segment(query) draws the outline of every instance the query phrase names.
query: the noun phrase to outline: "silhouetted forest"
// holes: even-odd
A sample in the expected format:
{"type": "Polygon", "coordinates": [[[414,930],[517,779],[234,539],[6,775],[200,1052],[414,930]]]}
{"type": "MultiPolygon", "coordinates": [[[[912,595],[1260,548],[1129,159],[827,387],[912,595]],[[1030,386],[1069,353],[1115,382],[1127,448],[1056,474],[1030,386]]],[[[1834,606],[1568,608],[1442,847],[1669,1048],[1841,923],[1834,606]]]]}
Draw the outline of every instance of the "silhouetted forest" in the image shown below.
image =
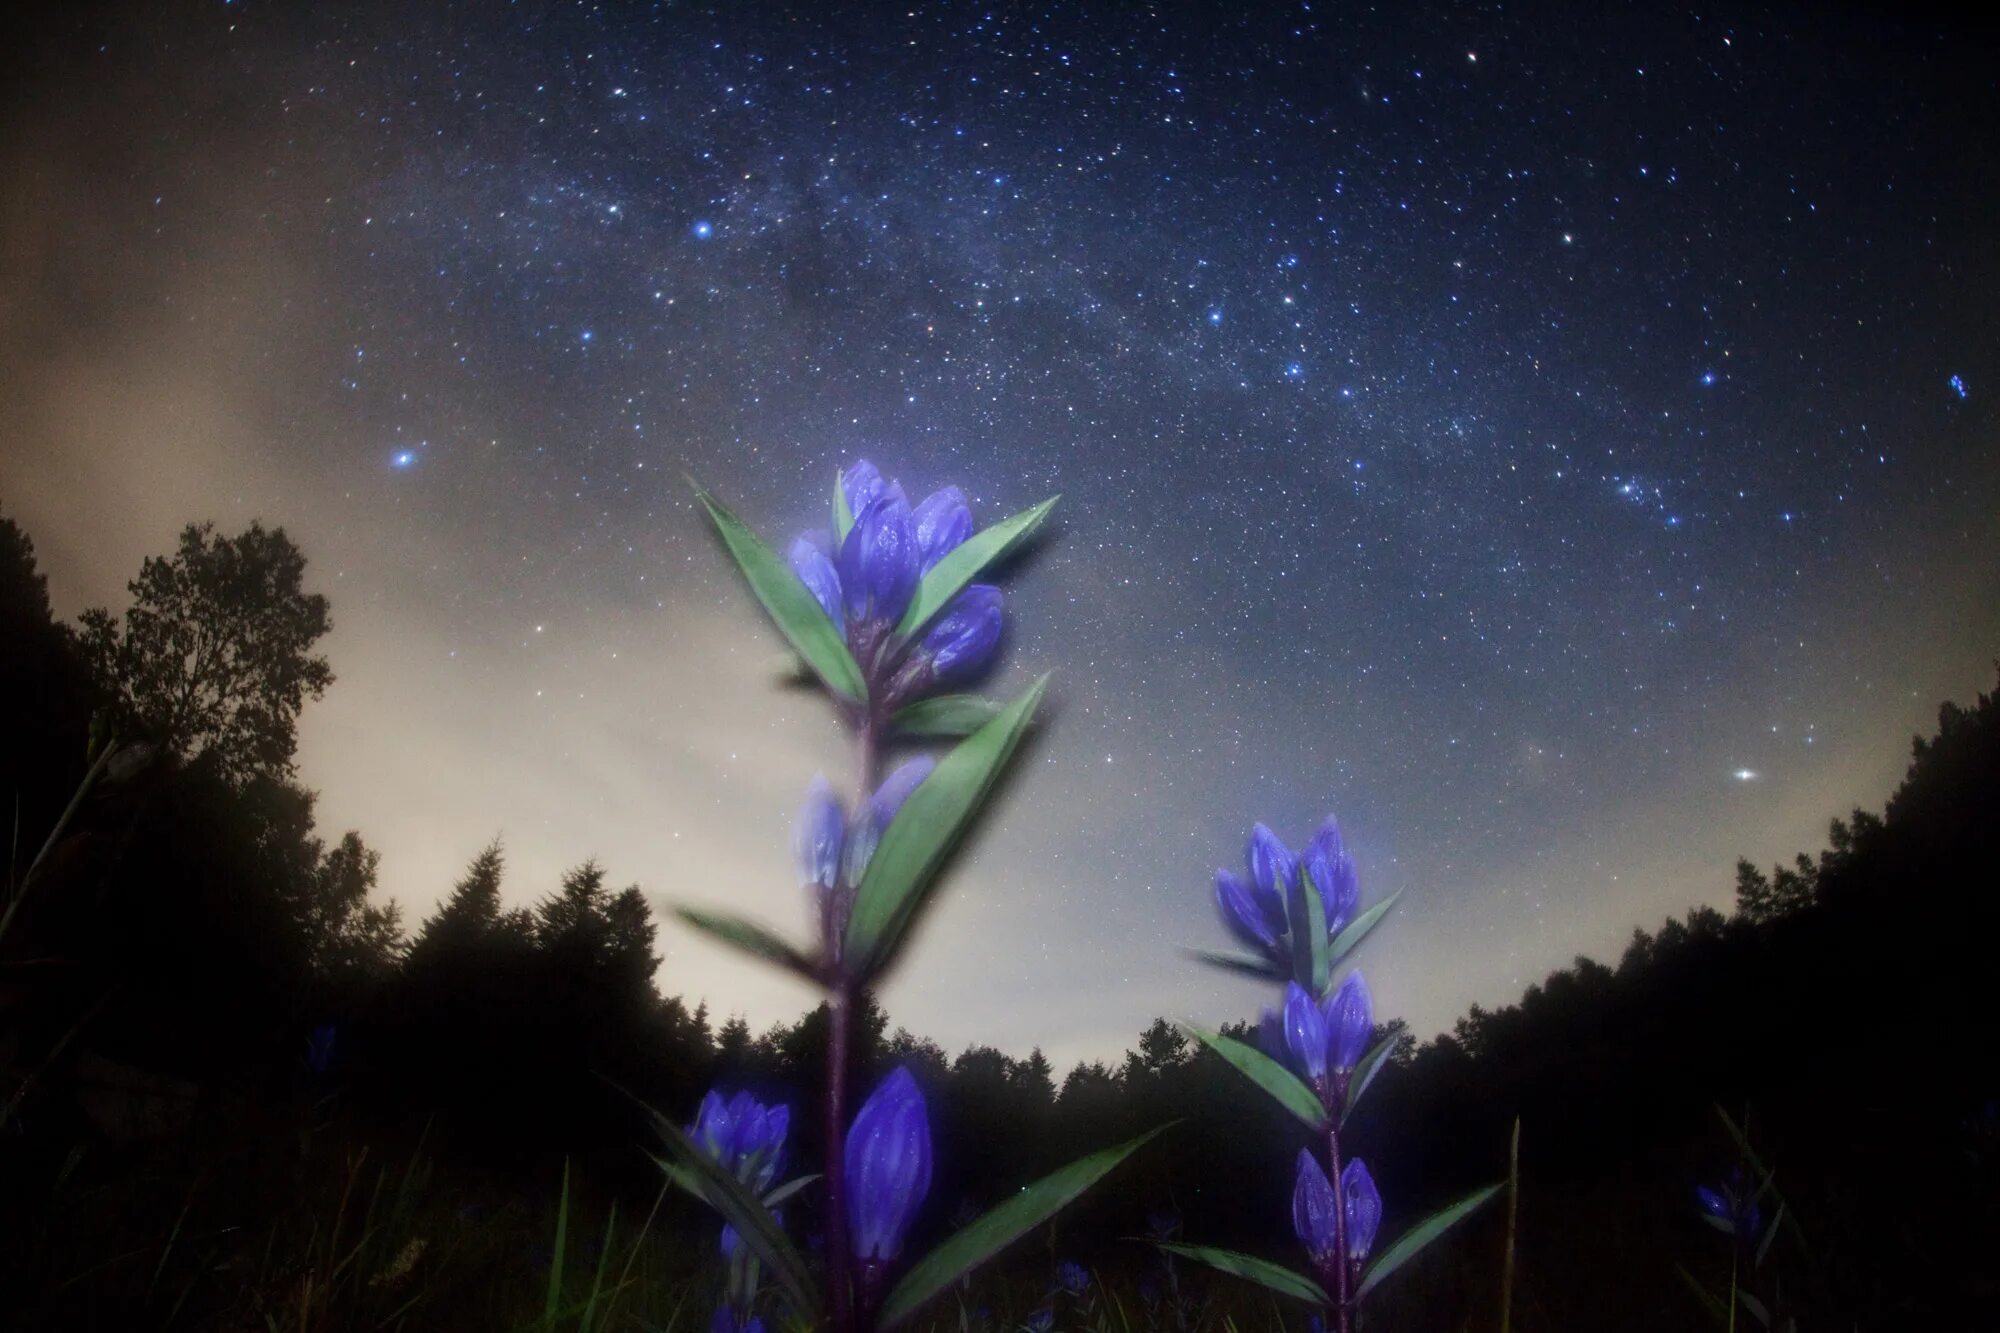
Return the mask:
{"type": "MultiPolygon", "coordinates": [[[[7,713],[0,776],[14,826],[0,954],[0,1326],[266,1328],[249,1314],[279,1304],[270,1249],[289,1209],[329,1188],[317,1162],[425,1171],[467,1233],[552,1195],[569,1161],[579,1198],[643,1215],[660,1190],[640,1101],[683,1119],[717,1080],[807,1106],[823,1070],[823,1012],[764,1031],[664,992],[647,897],[587,859],[550,886],[508,882],[504,845],[468,849],[467,870],[430,917],[412,924],[376,897],[377,857],[357,833],[323,834],[292,766],[295,717],[334,680],[315,650],[333,610],[303,590],[304,559],[281,530],[192,528],[133,582],[133,609],[56,622],[27,535],[0,519],[0,692],[7,713]]],[[[1404,1040],[1353,1128],[1390,1204],[1386,1230],[1506,1171],[1509,1129],[1521,1122],[1517,1328],[1682,1329],[1707,1319],[1689,1281],[1726,1287],[1730,1250],[1701,1220],[1693,1191],[1743,1163],[1720,1106],[1771,1171],[1789,1219],[1758,1280],[1802,1328],[1972,1327],[2000,1296],[1991,1256],[2000,1234],[2000,1078],[1992,1053],[2000,692],[1943,709],[1885,810],[1832,820],[1826,849],[1769,872],[1739,864],[1733,915],[1700,908],[1634,938],[1616,961],[1576,960],[1503,1009],[1475,1009],[1433,1042],[1404,1040]]],[[[908,1062],[931,1093],[938,1164],[926,1225],[1091,1149],[1176,1118],[1178,1146],[1144,1155],[1060,1222],[1060,1252],[1133,1275],[1159,1323],[1156,1260],[1122,1237],[1178,1224],[1187,1238],[1283,1256],[1296,1127],[1240,1077],[1161,1019],[1118,1061],[1068,1069],[978,1046],[950,1053],[869,1005],[858,1032],[864,1069],[908,1062]]],[[[1494,1209],[1399,1280],[1394,1319],[1411,1329],[1493,1325],[1503,1219],[1494,1209]]],[[[663,1228],[709,1244],[696,1211],[669,1202],[663,1228]]],[[[461,1262],[532,1267],[462,1241],[461,1262]]],[[[442,1315],[409,1327],[496,1327],[442,1315]]],[[[793,1121],[812,1156],[812,1116],[793,1121]]]]}

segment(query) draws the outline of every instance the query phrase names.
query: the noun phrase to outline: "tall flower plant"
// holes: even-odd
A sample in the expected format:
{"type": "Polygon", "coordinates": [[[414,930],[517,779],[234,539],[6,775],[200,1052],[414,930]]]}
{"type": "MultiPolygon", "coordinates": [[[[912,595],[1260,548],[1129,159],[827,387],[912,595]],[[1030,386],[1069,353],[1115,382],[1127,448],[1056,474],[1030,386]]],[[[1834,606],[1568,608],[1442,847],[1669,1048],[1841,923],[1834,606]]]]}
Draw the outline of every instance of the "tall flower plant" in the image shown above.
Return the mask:
{"type": "Polygon", "coordinates": [[[1377,1254],[1375,1247],[1384,1202],[1363,1159],[1345,1154],[1342,1133],[1349,1116],[1394,1049],[1394,1034],[1375,1042],[1372,998],[1361,972],[1342,965],[1394,905],[1394,896],[1361,910],[1359,878],[1336,820],[1330,816],[1297,852],[1263,824],[1255,825],[1246,844],[1243,872],[1218,870],[1213,895],[1225,926],[1247,952],[1196,954],[1214,965],[1283,986],[1280,1004],[1264,1012],[1258,1045],[1194,1026],[1188,1030],[1308,1127],[1312,1143],[1298,1153],[1291,1204],[1293,1227],[1309,1264],[1307,1273],[1251,1255],[1176,1242],[1158,1242],[1165,1249],[1316,1305],[1340,1333],[1350,1333],[1361,1300],[1420,1250],[1498,1193],[1499,1184],[1483,1188],[1423,1220],[1377,1254]]]}
{"type": "MultiPolygon", "coordinates": [[[[913,505],[900,485],[863,460],[836,477],[827,527],[794,537],[782,557],[706,490],[696,495],[759,603],[829,697],[855,742],[856,762],[850,797],[823,776],[810,783],[794,842],[816,930],[810,946],[729,912],[686,904],[676,909],[685,921],[719,940],[814,983],[824,993],[829,1019],[821,1173],[800,1181],[821,1186],[825,1262],[816,1272],[786,1235],[770,1195],[697,1134],[655,1116],[669,1152],[660,1162],[670,1178],[723,1213],[730,1245],[749,1252],[796,1323],[855,1333],[897,1325],[973,1267],[1052,1215],[1134,1151],[1150,1134],[1087,1157],[1029,1185],[907,1266],[902,1253],[932,1176],[932,1150],[923,1091],[905,1068],[892,1071],[849,1119],[851,1028],[856,999],[893,966],[952,849],[965,834],[1033,722],[1047,677],[1007,704],[967,691],[996,661],[1004,626],[1003,593],[978,578],[1029,540],[1054,506],[1055,498],[980,530],[963,491],[948,485],[913,505]],[[940,758],[919,753],[882,774],[889,745],[956,741],[940,758]]],[[[757,1294],[734,1283],[717,1325],[747,1331],[757,1294]]]]}

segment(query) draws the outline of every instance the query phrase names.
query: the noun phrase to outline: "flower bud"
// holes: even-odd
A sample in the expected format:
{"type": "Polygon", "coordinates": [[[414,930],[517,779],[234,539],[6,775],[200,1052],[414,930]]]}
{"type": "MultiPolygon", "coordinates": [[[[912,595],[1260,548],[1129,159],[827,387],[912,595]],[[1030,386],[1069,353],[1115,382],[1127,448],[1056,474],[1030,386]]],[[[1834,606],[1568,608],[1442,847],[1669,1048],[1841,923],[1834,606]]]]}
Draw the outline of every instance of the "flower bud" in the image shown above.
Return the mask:
{"type": "Polygon", "coordinates": [[[1312,838],[1302,857],[1304,869],[1309,873],[1322,897],[1329,936],[1336,934],[1351,920],[1359,895],[1358,880],[1352,860],[1346,851],[1336,818],[1329,816],[1312,838]]]}
{"type": "Polygon", "coordinates": [[[836,565],[848,622],[894,624],[904,613],[921,577],[910,510],[899,494],[884,494],[873,500],[855,515],[855,522],[839,552],[836,565]]]}
{"type": "Polygon", "coordinates": [[[913,521],[922,572],[927,573],[952,550],[963,543],[972,533],[973,521],[965,495],[957,486],[947,486],[933,493],[914,508],[913,521]]]}
{"type": "Polygon", "coordinates": [[[1218,870],[1216,877],[1216,900],[1225,924],[1246,945],[1266,954],[1275,953],[1279,936],[1284,930],[1282,909],[1273,894],[1268,899],[1240,876],[1226,870],[1218,870]]]}
{"type": "Polygon", "coordinates": [[[1337,1253],[1337,1221],[1341,1206],[1323,1169],[1309,1150],[1301,1149],[1297,1161],[1297,1171],[1292,1203],[1293,1224],[1296,1233],[1316,1266],[1324,1267],[1337,1253]]]}
{"type": "Polygon", "coordinates": [[[823,777],[816,777],[809,787],[805,806],[798,823],[796,833],[796,852],[801,878],[804,883],[822,888],[832,888],[839,880],[845,831],[844,813],[831,787],[823,777]]]}
{"type": "Polygon", "coordinates": [[[940,683],[975,678],[993,662],[1003,628],[1002,595],[998,588],[988,585],[970,584],[948,603],[923,637],[918,651],[929,659],[932,679],[940,683]]]}
{"type": "Polygon", "coordinates": [[[1275,895],[1280,901],[1297,875],[1297,863],[1292,853],[1265,824],[1259,823],[1253,827],[1246,853],[1252,882],[1260,892],[1275,895]]]}
{"type": "Polygon", "coordinates": [[[787,554],[788,564],[836,626],[843,626],[843,603],[840,577],[821,540],[825,534],[803,534],[793,540],[787,554]]]}
{"type": "Polygon", "coordinates": [[[1370,1253],[1381,1221],[1382,1199],[1364,1163],[1359,1157],[1348,1162],[1341,1175],[1345,1230],[1348,1256],[1356,1264],[1366,1261],[1370,1253]]]}
{"type": "Polygon", "coordinates": [[[865,814],[848,833],[845,857],[846,884],[857,888],[881,838],[909,796],[935,768],[935,761],[927,755],[920,755],[901,764],[885,778],[870,799],[865,814]]]}
{"type": "Polygon", "coordinates": [[[1328,1038],[1325,1014],[1309,993],[1294,981],[1287,985],[1283,1010],[1284,1038],[1294,1068],[1316,1087],[1323,1085],[1327,1072],[1328,1038]]]}
{"type": "Polygon", "coordinates": [[[1361,974],[1356,971],[1349,973],[1326,1002],[1325,1015],[1330,1044],[1329,1063],[1334,1070],[1348,1071],[1354,1069],[1365,1052],[1373,1029],[1371,997],[1361,974]]]}
{"type": "Polygon", "coordinates": [[[929,1189],[932,1169],[932,1152],[924,1099],[908,1069],[899,1066],[879,1085],[857,1113],[846,1140],[845,1157],[851,1239],[855,1258],[880,1262],[894,1259],[899,1253],[910,1222],[929,1189]]]}

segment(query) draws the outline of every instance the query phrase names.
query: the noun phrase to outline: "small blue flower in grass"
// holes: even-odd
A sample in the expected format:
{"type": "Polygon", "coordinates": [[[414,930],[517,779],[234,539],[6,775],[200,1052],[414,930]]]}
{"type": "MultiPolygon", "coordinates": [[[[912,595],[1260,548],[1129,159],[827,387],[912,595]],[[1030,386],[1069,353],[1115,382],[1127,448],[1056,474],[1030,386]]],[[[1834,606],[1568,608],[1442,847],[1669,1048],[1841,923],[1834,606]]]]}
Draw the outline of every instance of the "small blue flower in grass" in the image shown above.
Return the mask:
{"type": "Polygon", "coordinates": [[[718,1306],[711,1320],[710,1333],[764,1333],[764,1326],[760,1317],[736,1310],[729,1303],[725,1302],[718,1306]]]}
{"type": "Polygon", "coordinates": [[[1065,1261],[1057,1266],[1057,1284],[1061,1290],[1073,1296],[1081,1296],[1088,1288],[1090,1284],[1089,1272],[1081,1265],[1072,1261],[1065,1261]]]}
{"type": "Polygon", "coordinates": [[[1043,1309],[1030,1314],[1022,1326],[1030,1333],[1049,1333],[1053,1327],[1055,1319],[1053,1309],[1043,1309]]]}
{"type": "Polygon", "coordinates": [[[782,1168],[789,1122],[789,1107],[783,1104],[764,1106],[744,1091],[725,1101],[718,1091],[711,1090],[705,1097],[688,1134],[707,1152],[755,1193],[768,1189],[782,1168]]]}
{"type": "Polygon", "coordinates": [[[1762,1231],[1762,1215],[1754,1196],[1748,1194],[1743,1185],[1742,1173],[1739,1167],[1731,1172],[1730,1179],[1720,1191],[1703,1185],[1695,1189],[1697,1201],[1703,1212],[1715,1220],[1713,1224],[1743,1242],[1754,1244],[1762,1231]]]}
{"type": "Polygon", "coordinates": [[[932,1172],[932,1151],[924,1097],[907,1068],[898,1067],[878,1086],[857,1113],[846,1140],[845,1165],[852,1247],[856,1258],[877,1263],[893,1260],[900,1252],[909,1225],[928,1190],[932,1172]]]}
{"type": "Polygon", "coordinates": [[[1325,1269],[1338,1253],[1337,1228],[1341,1205],[1324,1170],[1309,1150],[1302,1149],[1299,1154],[1292,1204],[1293,1223],[1295,1231],[1317,1268],[1325,1269]]]}
{"type": "Polygon", "coordinates": [[[1350,1261],[1358,1265],[1368,1258],[1378,1231],[1382,1214],[1382,1200],[1369,1172],[1361,1158],[1353,1158],[1341,1172],[1342,1194],[1347,1250],[1350,1261]]]}

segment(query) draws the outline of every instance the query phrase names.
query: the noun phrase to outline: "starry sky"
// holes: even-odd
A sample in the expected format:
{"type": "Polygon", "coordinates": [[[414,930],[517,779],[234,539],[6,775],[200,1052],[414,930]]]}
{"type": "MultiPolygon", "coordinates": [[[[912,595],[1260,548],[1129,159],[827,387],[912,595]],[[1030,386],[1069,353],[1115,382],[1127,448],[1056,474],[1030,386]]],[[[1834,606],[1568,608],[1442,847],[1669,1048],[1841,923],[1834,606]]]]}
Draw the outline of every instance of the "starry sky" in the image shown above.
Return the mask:
{"type": "MultiPolygon", "coordinates": [[[[852,770],[829,712],[782,681],[786,660],[690,502],[693,473],[775,540],[822,519],[835,467],[866,455],[918,493],[956,481],[986,523],[1061,491],[1052,539],[1012,580],[1004,694],[1055,671],[1048,725],[884,996],[893,1019],[944,1041],[1109,1057],[1156,1014],[1215,1021],[1254,1013],[1259,987],[1203,971],[1182,949],[1220,945],[1209,888],[1257,818],[1299,842],[1327,810],[1343,818],[1368,895],[1408,893],[1364,958],[1379,1008],[1430,1034],[1583,952],[1614,958],[1633,927],[1731,896],[1733,862],[1820,847],[1830,815],[1884,800],[1939,702],[1989,686],[2000,643],[2000,253],[1995,36],[1916,7],[1625,7],[1589,23],[1574,6],[1262,4],[296,5],[209,2],[65,9],[14,35],[0,149],[0,500],[33,535],[62,613],[105,601],[189,519],[284,524],[334,605],[333,690],[303,718],[301,768],[329,832],[356,826],[384,855],[382,886],[418,918],[496,833],[523,903],[590,854],[654,898],[723,903],[804,932],[789,830],[808,779],[852,770]]],[[[800,1012],[807,993],[669,925],[660,985],[762,1025],[800,1012]]]]}

